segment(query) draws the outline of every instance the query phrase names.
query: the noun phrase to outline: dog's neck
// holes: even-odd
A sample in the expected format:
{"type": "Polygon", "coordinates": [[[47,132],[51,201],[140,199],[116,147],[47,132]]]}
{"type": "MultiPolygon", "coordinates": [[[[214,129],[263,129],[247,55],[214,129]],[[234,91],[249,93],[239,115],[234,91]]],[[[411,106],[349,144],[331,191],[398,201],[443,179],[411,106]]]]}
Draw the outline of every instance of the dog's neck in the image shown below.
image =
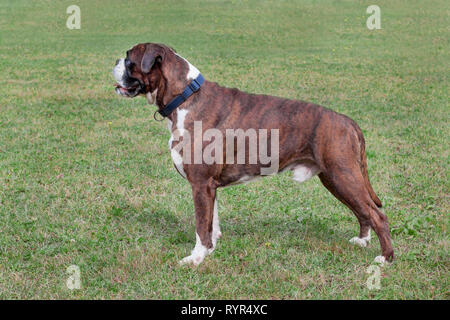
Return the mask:
{"type": "Polygon", "coordinates": [[[186,73],[185,77],[187,82],[188,83],[194,79],[197,78],[200,73],[200,71],[188,61],[184,58],[181,56],[177,54],[174,54],[179,58],[186,64],[187,64],[187,73],[184,69],[182,73],[186,73]]]}
{"type": "MultiPolygon", "coordinates": [[[[198,69],[181,56],[177,54],[174,54],[171,59],[171,63],[175,65],[175,68],[172,68],[170,72],[163,73],[162,69],[159,84],[155,90],[146,94],[147,101],[151,104],[155,104],[160,110],[166,106],[172,99],[181,94],[186,87],[192,80],[197,78],[200,73],[198,69]]],[[[182,109],[189,108],[189,101],[186,101],[176,109],[182,109]]],[[[167,117],[172,121],[172,114],[167,117]]]]}

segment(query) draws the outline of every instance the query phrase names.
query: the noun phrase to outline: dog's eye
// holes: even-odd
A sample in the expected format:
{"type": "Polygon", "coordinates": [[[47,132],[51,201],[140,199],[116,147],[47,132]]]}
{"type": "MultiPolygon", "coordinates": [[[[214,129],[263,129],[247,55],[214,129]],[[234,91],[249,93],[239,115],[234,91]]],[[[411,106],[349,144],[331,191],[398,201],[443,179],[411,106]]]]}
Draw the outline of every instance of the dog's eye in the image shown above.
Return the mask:
{"type": "Polygon", "coordinates": [[[129,59],[125,59],[125,66],[129,69],[131,69],[133,65],[133,64],[129,59]]]}

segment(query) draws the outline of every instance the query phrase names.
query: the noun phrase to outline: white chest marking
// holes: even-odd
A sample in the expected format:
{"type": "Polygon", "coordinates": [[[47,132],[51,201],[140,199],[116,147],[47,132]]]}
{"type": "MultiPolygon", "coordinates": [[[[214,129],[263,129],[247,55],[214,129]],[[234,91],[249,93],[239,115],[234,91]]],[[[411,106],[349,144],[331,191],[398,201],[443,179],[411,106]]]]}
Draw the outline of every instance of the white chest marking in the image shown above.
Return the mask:
{"type": "MultiPolygon", "coordinates": [[[[171,130],[171,136],[169,140],[169,148],[171,151],[171,156],[174,163],[177,169],[184,178],[186,178],[186,174],[183,167],[183,159],[180,153],[174,148],[172,148],[173,136],[172,127],[172,123],[169,119],[168,122],[168,127],[170,132],[171,130]]],[[[178,136],[180,137],[182,136],[185,129],[184,128],[184,123],[188,110],[184,109],[177,109],[177,117],[176,130],[178,130],[178,136]]]]}
{"type": "Polygon", "coordinates": [[[184,123],[186,116],[188,112],[188,110],[186,109],[177,109],[177,126],[176,124],[177,129],[181,131],[180,134],[181,135],[183,134],[184,130],[184,123]]]}
{"type": "Polygon", "coordinates": [[[167,124],[169,132],[171,132],[171,135],[168,142],[169,150],[171,150],[172,143],[173,139],[172,128],[172,121],[168,119],[167,120],[167,124]]]}
{"type": "Polygon", "coordinates": [[[200,73],[198,69],[190,63],[184,58],[181,56],[177,54],[176,55],[185,61],[188,65],[189,69],[187,75],[187,80],[191,80],[197,78],[197,77],[200,73]]]}

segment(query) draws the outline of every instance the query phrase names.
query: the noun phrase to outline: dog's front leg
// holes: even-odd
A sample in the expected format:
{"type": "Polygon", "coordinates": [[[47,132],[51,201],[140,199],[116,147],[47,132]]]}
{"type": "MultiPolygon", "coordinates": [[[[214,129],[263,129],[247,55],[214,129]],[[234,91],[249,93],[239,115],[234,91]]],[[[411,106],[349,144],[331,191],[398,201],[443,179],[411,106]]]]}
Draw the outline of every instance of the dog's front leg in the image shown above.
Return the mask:
{"type": "Polygon", "coordinates": [[[201,263],[207,255],[211,253],[215,248],[217,238],[221,235],[218,222],[217,212],[213,212],[218,209],[215,203],[216,193],[216,188],[207,184],[192,184],[192,189],[195,209],[196,227],[196,244],[191,254],[180,261],[181,264],[190,263],[197,265],[201,263]]]}

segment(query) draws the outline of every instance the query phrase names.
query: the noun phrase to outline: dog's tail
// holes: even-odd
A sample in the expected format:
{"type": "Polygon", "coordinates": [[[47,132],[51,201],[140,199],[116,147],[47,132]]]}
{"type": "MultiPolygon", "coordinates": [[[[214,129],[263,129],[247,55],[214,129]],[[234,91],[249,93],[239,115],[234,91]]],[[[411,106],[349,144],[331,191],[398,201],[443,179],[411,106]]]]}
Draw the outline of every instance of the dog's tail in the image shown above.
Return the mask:
{"type": "Polygon", "coordinates": [[[382,205],[381,201],[376,194],[372,187],[370,183],[367,167],[367,160],[365,148],[365,140],[362,133],[361,129],[356,125],[356,130],[358,134],[358,137],[360,141],[360,165],[366,188],[375,204],[381,209],[382,205]]]}

